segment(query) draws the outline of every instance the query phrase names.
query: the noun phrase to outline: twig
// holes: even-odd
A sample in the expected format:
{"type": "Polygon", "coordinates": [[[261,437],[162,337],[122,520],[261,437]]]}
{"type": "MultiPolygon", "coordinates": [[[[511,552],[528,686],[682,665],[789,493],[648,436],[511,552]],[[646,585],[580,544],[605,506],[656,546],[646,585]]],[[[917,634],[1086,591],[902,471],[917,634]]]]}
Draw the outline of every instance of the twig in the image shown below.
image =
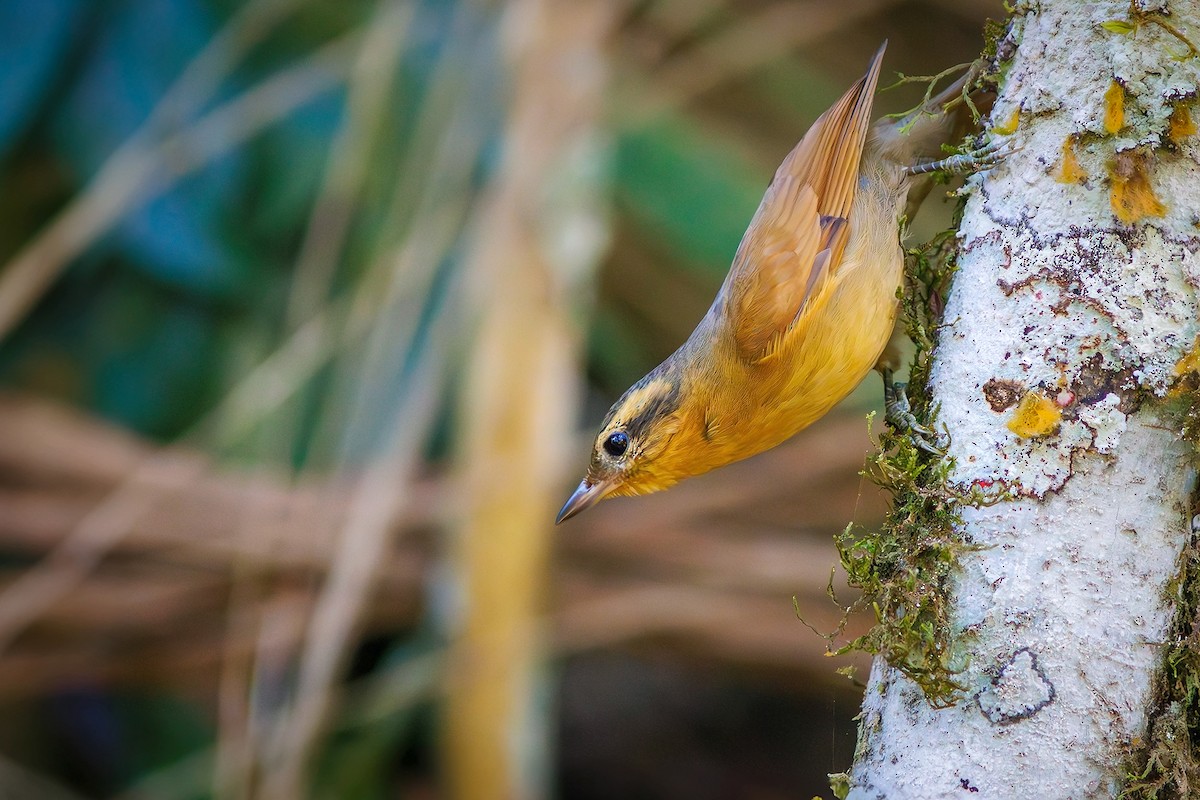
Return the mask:
{"type": "MultiPolygon", "coordinates": [[[[145,199],[156,176],[175,178],[199,166],[334,85],[349,61],[349,54],[360,34],[349,34],[331,43],[200,119],[190,130],[175,134],[153,150],[136,152],[126,158],[125,168],[106,167],[79,197],[0,273],[0,337],[11,327],[65,264],[137,201],[145,199]]],[[[13,637],[89,572],[150,507],[151,495],[142,490],[162,470],[180,469],[171,456],[151,455],[45,558],[0,594],[0,653],[6,649],[13,637]]],[[[288,397],[296,385],[280,378],[289,374],[310,374],[341,341],[341,336],[326,336],[341,303],[310,320],[279,351],[239,383],[217,410],[193,427],[193,432],[211,428],[233,439],[288,397]]],[[[184,481],[197,479],[204,469],[192,461],[184,481]]]]}
{"type": "Polygon", "coordinates": [[[416,145],[407,160],[421,158],[431,189],[419,192],[408,169],[401,171],[392,212],[399,217],[414,194],[418,198],[407,225],[414,233],[404,239],[398,254],[389,241],[361,278],[346,326],[370,329],[361,358],[343,382],[350,400],[342,414],[325,416],[323,431],[337,425],[340,442],[337,463],[343,464],[365,436],[365,425],[377,426],[380,412],[376,387],[411,362],[405,384],[410,389],[400,406],[381,410],[393,430],[382,455],[367,470],[343,527],[338,550],[316,605],[300,664],[295,703],[282,724],[275,727],[271,767],[263,795],[290,799],[302,788],[312,758],[341,694],[338,681],[372,591],[394,517],[408,500],[407,488],[445,387],[440,370],[450,363],[449,350],[462,326],[462,309],[431,297],[435,276],[453,247],[471,207],[473,169],[487,129],[478,106],[471,102],[473,38],[467,33],[470,10],[463,10],[455,17],[455,34],[440,61],[417,123],[416,145]],[[424,332],[418,349],[417,335],[422,332],[420,304],[442,303],[424,332]],[[438,125],[449,109],[450,120],[438,125]]]}
{"type": "MultiPolygon", "coordinates": [[[[352,295],[340,297],[299,328],[285,343],[234,386],[220,404],[187,432],[182,439],[205,438],[219,447],[230,447],[294,394],[298,387],[344,345],[362,338],[384,304],[394,297],[397,290],[394,278],[385,291],[365,280],[352,295]]],[[[156,494],[143,491],[142,483],[152,483],[172,458],[152,453],[83,520],[79,523],[41,563],[31,568],[0,594],[0,654],[11,640],[82,579],[153,505],[156,494]]],[[[427,237],[417,245],[423,249],[442,241],[443,246],[432,248],[441,254],[452,238],[454,223],[466,209],[465,201],[451,201],[451,207],[428,220],[427,237]]],[[[195,482],[205,470],[197,464],[193,471],[176,479],[181,483],[195,482]]],[[[402,329],[417,322],[398,313],[402,329]]],[[[435,258],[427,269],[431,280],[435,258]]],[[[405,341],[405,337],[392,335],[394,341],[405,341]]],[[[469,169],[463,168],[462,177],[469,177],[469,169]]]]}
{"type": "Polygon", "coordinates": [[[222,29],[215,34],[186,66],[175,81],[164,93],[141,125],[110,157],[115,157],[160,137],[170,130],[183,128],[190,117],[213,97],[220,86],[252,48],[288,16],[310,0],[251,0],[236,11],[222,29]]]}
{"type": "Polygon", "coordinates": [[[912,117],[900,127],[900,133],[907,133],[922,116],[935,116],[944,110],[930,107],[937,84],[944,78],[957,72],[964,71],[968,73],[964,78],[961,90],[958,97],[944,102],[944,109],[955,108],[960,101],[967,105],[974,120],[978,120],[980,115],[970,96],[972,80],[970,72],[978,66],[978,62],[970,62],[949,67],[932,76],[910,76],[903,73],[897,73],[899,80],[881,90],[888,91],[910,83],[926,83],[926,89],[922,100],[914,107],[908,110],[885,115],[886,119],[901,119],[912,117]]]}
{"type": "Polygon", "coordinates": [[[9,648],[15,637],[91,572],[103,557],[126,533],[133,522],[147,511],[155,494],[146,490],[148,485],[164,482],[170,485],[185,485],[198,479],[206,470],[205,462],[196,457],[184,457],[164,451],[146,459],[120,486],[84,517],[71,533],[38,564],[21,573],[0,595],[0,654],[9,648]]]}
{"type": "Polygon", "coordinates": [[[295,702],[276,731],[277,748],[263,793],[265,797],[285,799],[300,796],[313,752],[325,730],[340,693],[337,687],[354,635],[359,628],[390,538],[392,521],[409,497],[407,492],[445,389],[445,377],[438,374],[448,361],[445,349],[451,340],[453,315],[443,309],[419,355],[420,363],[413,376],[410,393],[395,411],[393,438],[383,455],[370,465],[355,494],[330,570],[312,616],[306,644],[300,660],[295,702]]]}

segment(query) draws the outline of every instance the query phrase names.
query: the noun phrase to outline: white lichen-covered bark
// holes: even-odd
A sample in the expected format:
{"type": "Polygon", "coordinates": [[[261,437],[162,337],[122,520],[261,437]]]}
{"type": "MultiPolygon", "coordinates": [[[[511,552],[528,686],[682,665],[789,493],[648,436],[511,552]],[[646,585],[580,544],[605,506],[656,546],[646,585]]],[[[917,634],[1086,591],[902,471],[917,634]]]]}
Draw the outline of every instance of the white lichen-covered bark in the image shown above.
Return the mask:
{"type": "Polygon", "coordinates": [[[1122,763],[1145,732],[1162,642],[1174,611],[1165,590],[1188,538],[1194,477],[1192,445],[1180,440],[1168,393],[1200,330],[1197,288],[1200,284],[1200,141],[1176,110],[1180,105],[1194,117],[1200,60],[1182,58],[1188,47],[1155,19],[1200,38],[1200,2],[1142,3],[1130,18],[1129,1],[1044,0],[1019,8],[999,55],[1005,60],[992,125],[1020,116],[1014,138],[1021,149],[992,171],[973,178],[960,234],[961,254],[935,356],[930,389],[950,438],[953,487],[1011,494],[996,505],[962,508],[964,549],[953,591],[953,636],[967,666],[957,679],[966,689],[956,706],[934,710],[912,681],[877,658],[865,699],[859,752],[851,774],[851,798],[1092,798],[1118,794],[1122,763]],[[1036,392],[1054,426],[1037,421],[1023,439],[1009,430],[1018,399],[1036,392]]]}

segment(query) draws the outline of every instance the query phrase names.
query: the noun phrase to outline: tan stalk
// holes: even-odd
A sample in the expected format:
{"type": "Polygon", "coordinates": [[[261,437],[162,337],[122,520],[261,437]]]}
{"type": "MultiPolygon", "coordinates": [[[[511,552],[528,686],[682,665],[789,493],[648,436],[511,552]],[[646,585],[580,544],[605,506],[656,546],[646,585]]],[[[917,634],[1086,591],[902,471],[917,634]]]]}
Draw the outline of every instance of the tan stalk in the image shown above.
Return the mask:
{"type": "Polygon", "coordinates": [[[577,353],[581,337],[570,311],[604,244],[606,225],[600,206],[604,168],[597,122],[607,69],[603,52],[616,8],[605,0],[523,0],[507,7],[504,32],[512,69],[512,97],[501,166],[489,188],[470,259],[488,274],[486,308],[474,341],[462,403],[464,468],[460,501],[464,510],[453,562],[463,604],[451,652],[443,740],[447,784],[453,798],[535,798],[544,792],[544,712],[536,708],[535,691],[545,646],[540,623],[555,499],[561,487],[562,448],[571,438],[577,393],[577,353]]]}

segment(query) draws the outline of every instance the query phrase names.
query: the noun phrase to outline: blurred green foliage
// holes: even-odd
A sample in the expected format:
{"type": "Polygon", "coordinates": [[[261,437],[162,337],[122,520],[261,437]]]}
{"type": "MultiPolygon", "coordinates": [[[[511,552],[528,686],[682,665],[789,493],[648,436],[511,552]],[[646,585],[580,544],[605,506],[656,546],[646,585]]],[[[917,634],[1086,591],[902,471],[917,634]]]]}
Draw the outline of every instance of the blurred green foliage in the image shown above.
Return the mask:
{"type": "MultiPolygon", "coordinates": [[[[346,92],[338,90],[323,94],[128,214],[73,266],[0,351],[0,381],[82,404],[141,433],[165,440],[180,434],[227,391],[240,371],[279,343],[295,257],[324,175],[331,142],[344,119],[346,92]]],[[[9,258],[85,185],[144,121],[180,73],[241,4],[227,0],[111,0],[99,3],[48,0],[36,4],[13,2],[0,5],[1,53],[12,61],[0,94],[0,256],[9,258]]],[[[678,263],[690,265],[703,280],[718,283],[760,194],[763,176],[683,114],[672,114],[647,127],[628,130],[617,142],[617,195],[678,263]]],[[[338,287],[352,282],[386,243],[403,236],[406,215],[424,191],[429,165],[414,111],[422,106],[440,49],[451,45],[452,3],[427,2],[415,20],[379,139],[338,271],[338,287]]],[[[232,74],[201,114],[367,19],[375,4],[359,0],[345,3],[309,3],[278,25],[232,74]]],[[[596,374],[612,376],[610,391],[647,365],[631,347],[595,347],[596,374]]],[[[619,329],[628,323],[617,308],[600,313],[619,329]]],[[[310,448],[302,436],[292,453],[301,460],[310,448]]],[[[323,391],[324,384],[310,391],[308,411],[323,391]]]]}
{"type": "MultiPolygon", "coordinates": [[[[163,442],[179,437],[220,401],[247,370],[280,347],[297,323],[287,313],[298,258],[349,112],[350,91],[343,81],[129,211],[62,274],[18,329],[0,345],[0,383],[70,401],[163,442]]],[[[10,259],[83,191],[140,128],[189,64],[248,4],[235,0],[0,0],[0,262],[10,259]]],[[[650,319],[620,296],[603,296],[594,314],[589,350],[591,373],[609,396],[618,392],[681,342],[718,286],[771,173],[768,168],[839,88],[818,64],[787,60],[743,79],[736,100],[772,107],[789,122],[766,158],[758,158],[704,118],[683,107],[633,124],[614,113],[613,199],[627,226],[652,245],[637,255],[655,268],[659,283],[686,294],[648,298],[661,316],[650,319]]],[[[352,293],[398,245],[436,236],[420,209],[444,193],[473,194],[497,165],[505,110],[496,7],[459,0],[416,1],[361,184],[356,187],[348,231],[318,302],[352,293]]],[[[323,469],[383,438],[413,375],[433,311],[461,291],[454,272],[467,243],[455,228],[416,296],[399,305],[415,332],[393,352],[356,345],[307,379],[303,390],[234,454],[242,460],[323,469]],[[354,398],[342,390],[349,379],[365,384],[354,398]]],[[[54,699],[44,724],[58,729],[66,779],[91,792],[110,794],[213,744],[216,725],[198,702],[147,692],[72,688],[54,699]]],[[[211,98],[181,120],[165,120],[180,129],[371,20],[378,7],[372,0],[307,1],[277,22],[243,57],[211,98]]],[[[396,752],[413,752],[430,739],[427,716],[420,707],[335,735],[317,771],[323,797],[392,797],[396,752]]],[[[728,6],[696,30],[700,39],[737,17],[728,6]]],[[[173,797],[209,797],[194,781],[171,780],[173,797]]],[[[617,81],[640,67],[614,63],[617,81]]],[[[202,759],[197,781],[211,780],[211,765],[202,759]]],[[[388,644],[388,659],[404,661],[405,650],[388,644]]]]}
{"type": "MultiPolygon", "coordinates": [[[[6,384],[48,393],[88,407],[133,429],[164,440],[180,434],[227,391],[239,372],[275,347],[284,335],[283,314],[298,248],[326,170],[331,143],[346,115],[344,89],[322,93],[245,144],[234,148],[127,213],[117,225],[70,268],[0,352],[0,378],[6,384]]],[[[186,66],[242,4],[201,0],[113,0],[98,3],[49,0],[44,3],[0,3],[0,52],[17,64],[0,87],[0,219],[0,256],[10,257],[107,165],[116,150],[139,129],[186,66]]],[[[401,235],[393,195],[406,182],[410,209],[422,189],[419,164],[404,163],[414,145],[413,110],[420,105],[432,65],[447,41],[452,4],[427,2],[416,18],[382,127],[333,287],[352,285],[367,263],[401,235]]],[[[375,4],[361,0],[343,3],[305,3],[250,52],[197,117],[368,19],[375,4]]],[[[191,120],[169,121],[186,129],[191,120]]]]}
{"type": "Polygon", "coordinates": [[[723,279],[737,244],[765,189],[766,181],[755,180],[755,166],[737,158],[734,152],[686,118],[668,117],[651,126],[630,132],[619,141],[616,178],[618,190],[641,225],[657,233],[663,245],[676,257],[697,266],[718,282],[723,279]]]}

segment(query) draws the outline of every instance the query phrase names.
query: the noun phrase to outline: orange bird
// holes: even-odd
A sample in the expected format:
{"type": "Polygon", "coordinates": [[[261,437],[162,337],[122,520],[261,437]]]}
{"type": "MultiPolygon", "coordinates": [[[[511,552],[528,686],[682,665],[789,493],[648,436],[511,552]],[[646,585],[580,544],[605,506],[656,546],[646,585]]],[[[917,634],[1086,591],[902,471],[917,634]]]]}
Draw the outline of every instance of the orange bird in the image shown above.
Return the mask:
{"type": "Polygon", "coordinates": [[[729,273],[709,310],[684,345],[634,385],[610,409],[595,440],[587,473],[557,517],[559,523],[607,497],[648,493],[774,447],[821,417],[853,390],[875,365],[890,370],[892,363],[880,363],[893,333],[903,275],[900,222],[911,192],[916,203],[928,190],[928,181],[915,181],[915,176],[939,169],[959,170],[988,163],[995,147],[937,162],[919,160],[937,154],[959,122],[948,108],[965,106],[960,97],[967,76],[906,119],[868,124],[886,42],[874,57],[866,74],[817,120],[777,170],[737,250],[729,273]]]}

